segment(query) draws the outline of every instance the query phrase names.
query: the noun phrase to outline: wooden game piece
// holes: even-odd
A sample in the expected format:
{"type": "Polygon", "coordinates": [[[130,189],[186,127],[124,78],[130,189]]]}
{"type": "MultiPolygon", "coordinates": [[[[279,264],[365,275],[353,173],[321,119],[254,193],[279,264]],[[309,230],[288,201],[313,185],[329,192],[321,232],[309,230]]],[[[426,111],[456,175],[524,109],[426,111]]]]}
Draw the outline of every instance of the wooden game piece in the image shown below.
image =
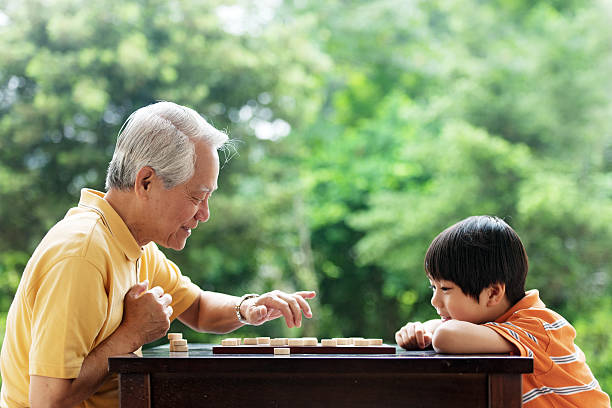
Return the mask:
{"type": "Polygon", "coordinates": [[[274,348],[273,353],[274,351],[274,355],[290,355],[290,348],[278,347],[279,348],[274,348]]]}
{"type": "Polygon", "coordinates": [[[170,341],[169,350],[172,351],[188,351],[186,350],[182,350],[182,348],[187,348],[187,340],[185,339],[175,339],[177,340],[172,340],[170,341]]]}
{"type": "Polygon", "coordinates": [[[382,346],[383,344],[383,340],[381,339],[368,339],[368,341],[369,345],[374,346],[382,346]]]}
{"type": "Polygon", "coordinates": [[[335,338],[336,341],[338,346],[345,346],[350,345],[352,344],[350,338],[335,338]]]}
{"type": "Polygon", "coordinates": [[[317,346],[318,342],[318,339],[315,337],[304,337],[303,340],[303,345],[306,346],[317,346]]]}
{"type": "Polygon", "coordinates": [[[303,346],[304,344],[304,342],[302,338],[289,338],[288,341],[288,346],[303,346]]]}
{"type": "Polygon", "coordinates": [[[274,338],[270,340],[270,345],[273,346],[284,346],[288,345],[288,338],[274,338]]]}
{"type": "Polygon", "coordinates": [[[175,346],[169,350],[172,352],[188,352],[188,346],[186,345],[184,346],[175,346]]]}
{"type": "Polygon", "coordinates": [[[175,340],[171,340],[170,342],[170,346],[187,346],[187,340],[185,339],[177,339],[175,340]]]}
{"type": "Polygon", "coordinates": [[[257,337],[256,340],[258,345],[269,345],[270,343],[270,337],[257,337]]]}
{"type": "Polygon", "coordinates": [[[222,339],[221,344],[223,346],[236,346],[240,345],[239,339],[233,338],[225,338],[227,339],[222,339]]]}
{"type": "Polygon", "coordinates": [[[243,340],[243,344],[246,345],[258,345],[257,338],[244,338],[243,340]]]}
{"type": "Polygon", "coordinates": [[[174,340],[182,339],[182,333],[168,333],[167,337],[169,341],[174,340]]]}
{"type": "Polygon", "coordinates": [[[337,345],[337,340],[335,339],[321,339],[321,346],[336,347],[337,345]]]}
{"type": "Polygon", "coordinates": [[[353,344],[356,346],[367,346],[369,345],[369,341],[367,339],[361,338],[356,338],[353,340],[353,344]]]}

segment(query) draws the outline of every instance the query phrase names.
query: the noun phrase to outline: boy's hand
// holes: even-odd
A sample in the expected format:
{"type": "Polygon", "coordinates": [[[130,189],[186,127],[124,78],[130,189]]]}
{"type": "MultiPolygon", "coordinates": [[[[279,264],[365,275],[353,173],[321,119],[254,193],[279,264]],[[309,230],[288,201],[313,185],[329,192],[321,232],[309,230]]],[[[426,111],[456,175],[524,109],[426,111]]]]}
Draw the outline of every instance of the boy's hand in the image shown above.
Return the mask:
{"type": "Polygon", "coordinates": [[[426,328],[425,324],[418,322],[409,322],[395,333],[395,339],[398,345],[406,349],[423,349],[431,345],[433,334],[426,328]]]}

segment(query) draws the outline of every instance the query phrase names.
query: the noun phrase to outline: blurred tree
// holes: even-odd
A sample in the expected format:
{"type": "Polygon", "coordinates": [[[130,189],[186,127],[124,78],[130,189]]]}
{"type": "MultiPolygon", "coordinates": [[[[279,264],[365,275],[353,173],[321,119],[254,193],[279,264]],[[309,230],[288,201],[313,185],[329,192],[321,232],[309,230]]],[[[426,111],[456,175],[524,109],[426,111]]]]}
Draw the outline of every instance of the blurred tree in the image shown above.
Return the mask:
{"type": "MultiPolygon", "coordinates": [[[[223,165],[219,190],[211,202],[212,219],[191,237],[184,252],[166,251],[192,279],[206,289],[240,293],[280,287],[287,290],[313,288],[319,291],[314,320],[306,323],[302,332],[320,336],[369,335],[392,341],[395,330],[407,320],[433,318],[422,262],[428,244],[442,229],[471,214],[491,213],[506,218],[524,240],[532,263],[527,286],[540,288],[544,301],[581,327],[594,310],[610,312],[612,220],[612,58],[609,2],[602,1],[447,0],[312,1],[164,1],[0,0],[0,310],[5,310],[25,261],[46,230],[77,202],[80,187],[101,188],[119,126],[134,109],[162,98],[191,106],[236,139],[239,158],[223,165]]],[[[589,352],[604,359],[610,340],[596,327],[580,336],[581,343],[598,342],[589,352]]],[[[260,327],[242,328],[240,334],[289,335],[280,321],[260,327]]],[[[610,384],[605,366],[593,365],[601,384],[610,384]]],[[[217,341],[213,336],[189,334],[196,341],[217,341]]]]}
{"type": "MultiPolygon", "coordinates": [[[[266,244],[277,237],[260,235],[258,211],[293,210],[294,197],[289,194],[279,202],[252,208],[252,193],[259,193],[257,185],[262,183],[256,175],[242,179],[233,175],[248,174],[278,148],[275,140],[285,137],[293,127],[310,120],[320,107],[319,79],[331,63],[307,34],[314,22],[309,17],[284,19],[279,3],[221,2],[174,1],[125,1],[111,0],[99,3],[76,0],[52,1],[3,1],[0,7],[4,21],[0,25],[0,117],[0,253],[17,250],[30,254],[47,230],[77,201],[81,187],[103,189],[106,167],[111,156],[119,127],[133,110],[157,100],[169,100],[195,108],[218,128],[227,129],[237,142],[239,153],[247,159],[226,163],[220,179],[221,191],[216,195],[223,208],[206,229],[192,238],[191,249],[172,255],[191,278],[205,288],[231,292],[249,289],[255,276],[268,267],[285,267],[295,255],[292,247],[283,243],[266,244]]],[[[292,225],[297,235],[305,228],[298,213],[292,225]]],[[[14,270],[6,256],[0,274],[14,270]]],[[[308,251],[307,235],[298,244],[302,251],[308,251]]],[[[299,285],[314,284],[310,265],[307,279],[299,285]]],[[[15,290],[15,280],[5,275],[11,289],[6,295],[15,290]]]]}
{"type": "Polygon", "coordinates": [[[591,308],[592,312],[587,315],[581,315],[576,321],[574,325],[577,332],[576,343],[584,352],[590,367],[598,380],[602,389],[610,395],[612,388],[612,334],[609,329],[609,316],[612,309],[612,299],[608,297],[601,299],[598,303],[597,308],[591,308]]]}
{"type": "MultiPolygon", "coordinates": [[[[404,168],[407,174],[382,178],[376,171],[369,173],[374,181],[357,194],[360,207],[369,202],[367,209],[347,218],[351,221],[345,229],[343,245],[356,249],[358,265],[382,269],[384,283],[398,304],[413,304],[415,317],[429,314],[424,289],[415,304],[415,276],[422,277],[422,258],[430,240],[445,227],[471,214],[492,213],[506,218],[525,240],[533,265],[528,284],[541,288],[547,303],[572,317],[588,302],[589,296],[573,296],[573,292],[604,294],[610,291],[611,278],[609,245],[612,240],[610,217],[612,190],[610,183],[611,106],[609,77],[611,32],[606,22],[611,10],[603,3],[554,2],[412,2],[356,2],[350,9],[334,2],[336,9],[326,14],[334,32],[328,44],[337,68],[330,120],[341,125],[321,151],[344,144],[350,145],[334,153],[338,172],[328,176],[329,181],[360,173],[342,167],[342,159],[362,161],[351,148],[350,141],[359,137],[370,154],[385,158],[377,160],[379,168],[404,168]],[[399,123],[377,117],[378,111],[393,109],[404,114],[399,123]],[[399,99],[394,94],[409,95],[411,102],[388,102],[399,99]],[[389,143],[384,155],[380,155],[379,143],[389,143]]],[[[347,200],[325,197],[320,201],[352,213],[359,207],[346,207],[347,200]]],[[[326,208],[317,199],[313,208],[326,208]]],[[[337,223],[323,228],[337,231],[337,223]]],[[[352,186],[359,186],[362,176],[352,186]]],[[[329,253],[340,252],[328,247],[329,253]]]]}

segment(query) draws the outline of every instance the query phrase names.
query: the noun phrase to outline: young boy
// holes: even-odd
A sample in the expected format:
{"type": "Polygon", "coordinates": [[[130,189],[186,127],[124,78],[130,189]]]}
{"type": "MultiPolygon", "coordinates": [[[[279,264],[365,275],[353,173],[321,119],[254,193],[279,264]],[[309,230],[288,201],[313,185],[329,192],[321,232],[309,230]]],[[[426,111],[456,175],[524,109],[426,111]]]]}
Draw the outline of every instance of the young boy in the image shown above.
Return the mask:
{"type": "Polygon", "coordinates": [[[425,269],[433,291],[431,303],[441,317],[424,323],[416,322],[408,323],[395,334],[397,344],[407,349],[422,349],[431,345],[439,353],[511,353],[534,358],[534,373],[523,375],[523,406],[528,407],[610,407],[610,398],[601,388],[586,363],[584,353],[574,344],[575,330],[564,318],[544,305],[537,290],[525,291],[524,286],[528,268],[527,253],[516,232],[500,218],[489,216],[473,216],[446,229],[433,240],[425,256],[425,269]]]}

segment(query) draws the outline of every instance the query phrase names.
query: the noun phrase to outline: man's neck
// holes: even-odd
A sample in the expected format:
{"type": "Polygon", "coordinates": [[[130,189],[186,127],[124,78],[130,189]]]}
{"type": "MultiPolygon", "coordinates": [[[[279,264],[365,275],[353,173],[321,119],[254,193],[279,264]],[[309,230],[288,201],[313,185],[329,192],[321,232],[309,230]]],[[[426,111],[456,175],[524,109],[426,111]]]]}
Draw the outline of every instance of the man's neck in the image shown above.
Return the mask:
{"type": "Polygon", "coordinates": [[[136,197],[134,195],[131,191],[127,192],[116,189],[111,189],[105,194],[104,198],[123,220],[126,225],[139,246],[143,246],[148,242],[141,242],[140,237],[140,229],[136,220],[138,219],[136,215],[138,213],[136,197]]]}

